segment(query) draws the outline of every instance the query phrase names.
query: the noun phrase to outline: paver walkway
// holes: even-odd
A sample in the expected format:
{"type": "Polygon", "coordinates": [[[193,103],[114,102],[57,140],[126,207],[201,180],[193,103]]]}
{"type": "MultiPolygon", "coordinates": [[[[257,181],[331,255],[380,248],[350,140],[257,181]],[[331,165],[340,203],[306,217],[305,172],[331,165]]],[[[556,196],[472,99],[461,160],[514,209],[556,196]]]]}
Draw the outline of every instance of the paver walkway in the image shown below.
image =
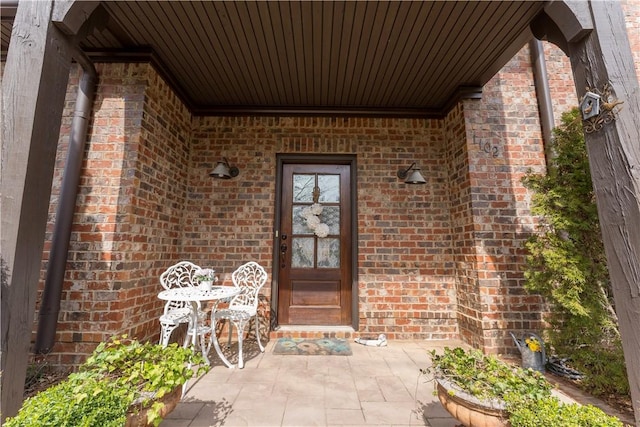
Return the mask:
{"type": "Polygon", "coordinates": [[[458,423],[442,407],[433,391],[433,382],[418,372],[429,364],[428,351],[445,347],[467,347],[460,341],[388,341],[387,347],[370,347],[351,342],[352,356],[325,356],[273,355],[274,339],[267,344],[265,353],[260,353],[250,340],[245,343],[245,369],[227,369],[212,351],[211,356],[213,366],[209,373],[189,383],[186,394],[173,412],[161,423],[161,427],[256,426],[411,426],[454,427],[458,423]]]}
{"type": "Polygon", "coordinates": [[[419,373],[419,369],[427,366],[429,359],[427,350],[447,346],[461,346],[461,342],[447,341],[389,341],[387,347],[370,347],[351,342],[352,356],[324,356],[276,355],[272,352],[275,339],[267,344],[265,353],[259,353],[256,348],[245,348],[245,367],[241,369],[228,369],[211,353],[213,368],[205,375],[189,383],[186,394],[173,412],[162,422],[161,427],[231,426],[348,426],[368,425],[454,427],[457,423],[442,407],[433,393],[433,383],[419,373]],[[427,414],[429,424],[424,423],[423,412],[427,414]]]}

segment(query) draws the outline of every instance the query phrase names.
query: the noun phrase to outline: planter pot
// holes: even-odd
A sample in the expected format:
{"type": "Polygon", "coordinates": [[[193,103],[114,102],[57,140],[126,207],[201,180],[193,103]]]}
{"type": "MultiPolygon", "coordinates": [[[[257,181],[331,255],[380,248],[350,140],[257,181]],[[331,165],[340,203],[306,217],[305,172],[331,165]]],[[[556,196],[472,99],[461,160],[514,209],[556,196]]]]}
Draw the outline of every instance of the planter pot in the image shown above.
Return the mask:
{"type": "MultiPolygon", "coordinates": [[[[149,406],[154,402],[150,402],[148,407],[142,408],[140,403],[132,405],[127,415],[127,420],[124,427],[149,427],[153,425],[147,422],[147,414],[149,410],[149,406]]],[[[164,407],[160,412],[160,416],[164,418],[177,406],[182,396],[182,386],[177,387],[171,392],[163,396],[159,401],[164,403],[164,407]]]]}
{"type": "Polygon", "coordinates": [[[436,378],[437,394],[440,401],[444,408],[455,418],[466,427],[505,427],[509,426],[508,419],[508,413],[506,412],[504,403],[499,400],[481,400],[467,393],[449,381],[444,378],[436,378]]]}
{"type": "Polygon", "coordinates": [[[199,284],[198,288],[206,290],[211,290],[213,286],[213,281],[203,281],[199,284]]]}

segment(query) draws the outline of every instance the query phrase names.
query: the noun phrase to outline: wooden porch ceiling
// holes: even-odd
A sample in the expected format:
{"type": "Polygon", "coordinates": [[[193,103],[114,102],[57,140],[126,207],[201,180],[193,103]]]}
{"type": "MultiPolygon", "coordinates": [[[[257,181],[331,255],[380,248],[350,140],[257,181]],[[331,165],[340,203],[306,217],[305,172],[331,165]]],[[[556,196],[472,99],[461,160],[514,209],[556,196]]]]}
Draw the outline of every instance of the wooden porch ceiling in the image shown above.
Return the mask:
{"type": "MultiPolygon", "coordinates": [[[[348,114],[441,117],[463,95],[477,96],[482,86],[532,37],[528,25],[544,7],[545,1],[140,1],[102,1],[93,18],[95,26],[81,42],[81,47],[96,61],[151,60],[194,114],[348,114]]],[[[2,53],[6,54],[11,24],[10,17],[2,16],[2,53]]]]}

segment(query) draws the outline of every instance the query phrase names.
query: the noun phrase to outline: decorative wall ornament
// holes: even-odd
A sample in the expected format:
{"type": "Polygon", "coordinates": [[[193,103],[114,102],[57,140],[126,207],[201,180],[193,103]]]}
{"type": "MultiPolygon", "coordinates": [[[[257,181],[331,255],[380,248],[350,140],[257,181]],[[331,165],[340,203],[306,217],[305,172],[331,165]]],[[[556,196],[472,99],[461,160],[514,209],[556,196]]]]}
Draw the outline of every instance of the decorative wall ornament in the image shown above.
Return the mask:
{"type": "Polygon", "coordinates": [[[303,209],[301,214],[306,221],[308,227],[313,231],[315,235],[321,238],[327,237],[329,230],[329,225],[322,223],[319,217],[321,214],[323,209],[322,205],[318,203],[314,203],[314,204],[303,209]]]}
{"type": "Polygon", "coordinates": [[[602,90],[587,88],[587,91],[580,101],[579,107],[582,114],[584,128],[586,133],[590,133],[601,130],[605,124],[609,123],[616,120],[616,114],[623,107],[619,106],[625,102],[611,97],[611,87],[607,82],[602,90]]]}

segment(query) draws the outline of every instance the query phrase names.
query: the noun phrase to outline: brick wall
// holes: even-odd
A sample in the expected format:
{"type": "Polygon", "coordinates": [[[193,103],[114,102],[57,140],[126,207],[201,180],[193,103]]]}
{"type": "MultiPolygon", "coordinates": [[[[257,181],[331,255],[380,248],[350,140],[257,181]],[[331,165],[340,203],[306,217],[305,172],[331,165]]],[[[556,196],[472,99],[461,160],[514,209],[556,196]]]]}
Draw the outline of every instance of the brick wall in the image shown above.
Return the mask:
{"type": "Polygon", "coordinates": [[[452,128],[449,138],[456,143],[450,147],[448,156],[451,169],[452,195],[452,213],[454,217],[456,246],[455,252],[459,326],[463,339],[488,352],[505,352],[514,347],[507,332],[523,330],[540,330],[542,304],[538,297],[527,295],[523,288],[524,242],[533,230],[534,221],[528,209],[530,196],[520,181],[529,169],[544,172],[544,153],[528,46],[524,47],[484,88],[482,99],[465,101],[462,108],[452,111],[448,118],[463,113],[465,120],[464,129],[452,128]]]}
{"type": "Polygon", "coordinates": [[[358,268],[361,333],[385,333],[391,338],[450,338],[456,336],[454,291],[450,254],[451,239],[448,212],[448,190],[442,156],[444,140],[440,122],[432,120],[317,117],[206,117],[194,119],[193,162],[185,224],[184,248],[194,257],[219,267],[225,280],[239,263],[254,259],[266,266],[271,276],[275,194],[276,153],[293,153],[356,154],[358,164],[358,268]],[[410,165],[414,161],[418,162],[428,182],[426,186],[406,186],[395,175],[397,169],[410,165]],[[239,177],[229,181],[213,180],[207,174],[222,156],[241,168],[239,177]]]}
{"type": "MultiPolygon", "coordinates": [[[[99,64],[100,81],[85,159],[65,281],[55,354],[61,364],[75,364],[100,341],[113,334],[125,332],[143,338],[156,339],[162,303],[156,298],[159,274],[169,265],[183,258],[218,269],[225,281],[236,266],[250,259],[262,263],[271,274],[276,153],[315,153],[356,154],[358,161],[358,270],[360,334],[386,333],[390,339],[414,338],[427,339],[459,337],[492,353],[514,348],[507,331],[540,329],[541,300],[522,291],[523,243],[536,225],[528,210],[530,196],[519,183],[528,168],[543,172],[543,147],[527,46],[485,86],[482,100],[468,100],[458,105],[442,120],[306,117],[193,117],[149,64],[99,64]],[[394,172],[416,160],[428,182],[423,186],[406,186],[397,179],[394,172]],[[230,181],[212,180],[207,174],[223,155],[241,169],[240,176],[230,181]]],[[[556,47],[545,44],[556,124],[562,112],[577,104],[568,58],[556,47]]],[[[53,221],[77,81],[77,72],[72,76],[62,128],[50,214],[53,221]]],[[[629,33],[636,60],[636,69],[640,69],[639,12],[626,1],[622,3],[630,22],[629,33]]],[[[45,267],[52,228],[49,223],[44,259],[45,267]]],[[[270,282],[264,292],[269,305],[270,282]]]]}
{"type": "Polygon", "coordinates": [[[622,6],[626,24],[626,28],[635,65],[636,75],[640,79],[640,6],[637,0],[621,0],[620,2],[622,6]]]}
{"type": "MultiPolygon", "coordinates": [[[[61,309],[54,352],[61,364],[76,364],[99,342],[114,334],[125,333],[142,338],[157,337],[157,321],[162,305],[157,298],[159,273],[169,264],[180,258],[181,219],[185,203],[189,156],[190,114],[155,71],[147,64],[98,64],[99,82],[84,160],[61,303],[61,309]]],[[[43,279],[47,259],[61,176],[68,143],[68,138],[76,91],[77,72],[69,87],[57,159],[44,258],[43,279]]]]}

